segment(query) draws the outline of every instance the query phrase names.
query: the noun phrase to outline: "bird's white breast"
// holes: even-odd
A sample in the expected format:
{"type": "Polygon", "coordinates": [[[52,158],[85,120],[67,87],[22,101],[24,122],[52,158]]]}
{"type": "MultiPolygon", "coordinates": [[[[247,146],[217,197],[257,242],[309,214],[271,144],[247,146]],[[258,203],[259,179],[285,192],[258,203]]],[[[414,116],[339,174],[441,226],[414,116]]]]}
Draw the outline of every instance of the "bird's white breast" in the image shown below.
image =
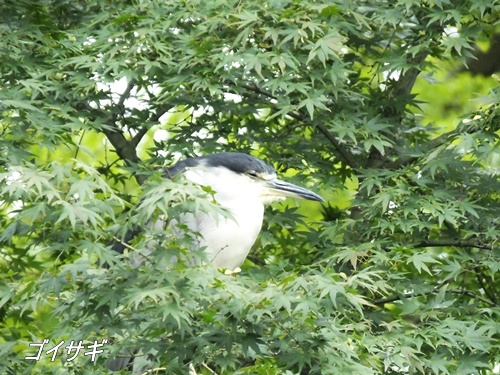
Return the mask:
{"type": "Polygon", "coordinates": [[[207,259],[216,266],[233,270],[241,265],[246,258],[261,229],[263,220],[264,206],[258,190],[259,186],[249,184],[247,176],[236,176],[222,167],[218,174],[214,174],[213,169],[208,177],[203,170],[192,169],[185,172],[185,177],[193,182],[209,186],[216,192],[215,197],[218,204],[225,208],[233,215],[229,218],[219,215],[215,219],[214,214],[201,213],[191,213],[184,216],[183,221],[192,231],[200,233],[199,246],[205,248],[207,259]]]}
{"type": "Polygon", "coordinates": [[[192,230],[200,234],[199,246],[205,248],[207,260],[218,267],[225,268],[232,270],[240,266],[246,258],[258,235],[262,226],[263,212],[263,206],[255,205],[245,207],[241,206],[236,208],[233,206],[231,210],[232,218],[224,217],[219,214],[216,220],[212,215],[206,213],[190,214],[186,214],[183,218],[184,223],[192,230]]]}

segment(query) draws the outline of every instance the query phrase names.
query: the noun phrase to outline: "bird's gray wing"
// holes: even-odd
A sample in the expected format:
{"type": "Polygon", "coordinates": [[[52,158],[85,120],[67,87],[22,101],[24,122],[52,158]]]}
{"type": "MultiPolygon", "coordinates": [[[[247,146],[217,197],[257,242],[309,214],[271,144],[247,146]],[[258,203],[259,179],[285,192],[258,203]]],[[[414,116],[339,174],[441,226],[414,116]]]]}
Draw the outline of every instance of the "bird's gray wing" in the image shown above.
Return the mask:
{"type": "MultiPolygon", "coordinates": [[[[114,240],[109,244],[113,250],[120,254],[123,254],[129,243],[137,236],[142,233],[143,229],[139,226],[135,227],[135,228],[128,230],[123,238],[119,240],[114,240]]],[[[180,161],[173,166],[167,169],[163,176],[170,179],[182,173],[189,167],[194,165],[193,159],[187,159],[180,161]]]]}

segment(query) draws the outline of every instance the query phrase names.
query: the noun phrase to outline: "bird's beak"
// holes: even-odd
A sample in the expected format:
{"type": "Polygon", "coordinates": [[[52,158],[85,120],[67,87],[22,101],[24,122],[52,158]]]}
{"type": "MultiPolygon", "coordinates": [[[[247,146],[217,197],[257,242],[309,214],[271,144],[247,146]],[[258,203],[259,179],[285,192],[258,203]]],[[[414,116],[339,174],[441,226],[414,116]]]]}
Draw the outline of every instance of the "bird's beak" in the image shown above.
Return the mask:
{"type": "Polygon", "coordinates": [[[270,188],[273,193],[280,197],[285,197],[298,198],[316,201],[323,202],[324,200],[321,196],[309,190],[293,184],[277,179],[274,179],[266,181],[267,187],[270,188]]]}

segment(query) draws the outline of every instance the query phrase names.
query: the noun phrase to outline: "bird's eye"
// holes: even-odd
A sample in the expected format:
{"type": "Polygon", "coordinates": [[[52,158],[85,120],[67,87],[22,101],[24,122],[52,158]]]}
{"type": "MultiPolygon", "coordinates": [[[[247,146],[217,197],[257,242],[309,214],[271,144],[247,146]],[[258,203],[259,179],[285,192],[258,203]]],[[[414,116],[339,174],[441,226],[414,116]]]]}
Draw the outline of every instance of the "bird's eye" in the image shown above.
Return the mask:
{"type": "Polygon", "coordinates": [[[253,178],[257,178],[258,176],[256,172],[254,171],[248,171],[246,174],[251,177],[253,178]]]}

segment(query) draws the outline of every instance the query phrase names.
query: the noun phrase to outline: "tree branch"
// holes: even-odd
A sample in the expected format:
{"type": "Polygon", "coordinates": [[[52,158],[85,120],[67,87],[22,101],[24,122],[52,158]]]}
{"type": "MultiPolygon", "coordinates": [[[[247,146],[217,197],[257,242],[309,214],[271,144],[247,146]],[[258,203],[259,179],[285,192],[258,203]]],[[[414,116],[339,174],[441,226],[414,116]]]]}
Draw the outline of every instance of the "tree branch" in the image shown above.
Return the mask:
{"type": "Polygon", "coordinates": [[[123,117],[125,113],[125,111],[124,104],[125,100],[129,98],[131,92],[135,86],[136,82],[136,80],[132,79],[127,85],[126,89],[125,90],[120,96],[120,98],[117,104],[118,108],[119,108],[122,115],[123,117]]]}
{"type": "Polygon", "coordinates": [[[414,248],[437,247],[447,247],[451,246],[456,247],[469,247],[487,250],[493,250],[492,246],[482,244],[478,242],[473,241],[455,240],[436,240],[432,241],[424,240],[419,243],[413,246],[414,248]]]}
{"type": "MultiPolygon", "coordinates": [[[[151,123],[158,122],[161,117],[170,110],[170,107],[164,106],[162,106],[157,108],[155,112],[149,117],[148,122],[149,123],[151,123]]],[[[135,147],[139,144],[142,139],[149,130],[152,127],[146,126],[142,126],[138,131],[132,138],[130,142],[135,147]]]]}
{"type": "MultiPolygon", "coordinates": [[[[124,134],[121,131],[116,124],[117,120],[117,114],[112,115],[100,109],[92,108],[88,102],[81,101],[74,107],[89,113],[88,118],[94,121],[97,118],[104,118],[103,124],[100,129],[105,135],[115,150],[120,159],[124,161],[128,165],[136,164],[140,162],[133,144],[125,138],[124,134]]],[[[139,184],[143,183],[146,177],[139,175],[135,176],[139,184]]]]}
{"type": "Polygon", "coordinates": [[[409,65],[413,66],[400,76],[395,85],[392,93],[395,98],[409,95],[415,83],[417,77],[421,71],[417,66],[420,67],[425,60],[429,54],[429,50],[422,50],[413,57],[407,60],[409,65]]]}
{"type": "Polygon", "coordinates": [[[244,84],[240,85],[240,87],[245,89],[265,96],[269,98],[277,100],[278,98],[270,93],[262,89],[254,83],[253,85],[248,85],[244,84]]]}
{"type": "MultiPolygon", "coordinates": [[[[303,123],[307,123],[312,126],[317,128],[328,140],[333,146],[345,163],[352,168],[355,169],[359,167],[358,163],[355,160],[340,144],[332,133],[322,124],[313,124],[306,120],[305,116],[299,113],[289,112],[288,115],[298,121],[303,123]]],[[[265,96],[272,99],[277,100],[277,97],[267,92],[256,85],[244,85],[239,86],[245,89],[265,96]]]]}
{"type": "MultiPolygon", "coordinates": [[[[405,294],[390,297],[373,301],[373,305],[382,305],[400,300],[404,298],[411,298],[425,296],[435,294],[439,291],[439,288],[435,288],[435,289],[429,292],[425,293],[403,293],[405,294]]],[[[494,302],[484,298],[471,291],[467,290],[455,289],[451,289],[446,291],[446,293],[465,295],[469,296],[493,307],[498,305],[494,302]]]]}
{"type": "MultiPolygon", "coordinates": [[[[111,143],[115,149],[118,155],[125,163],[130,164],[130,161],[136,163],[140,160],[137,155],[135,149],[148,130],[146,126],[141,127],[135,136],[128,142],[121,131],[115,126],[113,126],[113,130],[105,133],[111,143]]],[[[124,91],[120,96],[120,98],[116,104],[120,111],[121,117],[125,117],[125,101],[130,98],[130,94],[136,85],[137,80],[131,79],[124,91]]],[[[116,113],[113,117],[113,124],[115,124],[118,119],[118,115],[116,113]]],[[[140,178],[136,181],[140,183],[139,179],[142,177],[136,176],[140,178]]]]}
{"type": "Polygon", "coordinates": [[[103,129],[103,131],[106,136],[115,149],[115,150],[118,155],[123,161],[129,165],[132,163],[137,163],[140,161],[137,155],[135,148],[132,143],[128,141],[120,130],[116,126],[110,127],[112,128],[103,129]]]}
{"type": "Polygon", "coordinates": [[[497,303],[497,300],[495,294],[494,294],[496,289],[495,288],[493,284],[492,286],[491,280],[481,271],[481,267],[479,266],[475,266],[474,269],[476,277],[476,279],[481,288],[490,300],[496,303],[497,303]],[[488,282],[488,289],[486,286],[484,281],[488,282]],[[483,282],[483,278],[485,279],[483,282]]]}
{"type": "MultiPolygon", "coordinates": [[[[457,128],[453,130],[443,134],[427,142],[424,152],[427,152],[446,143],[449,137],[459,134],[462,129],[457,128]]],[[[384,167],[388,169],[395,170],[412,163],[418,160],[421,157],[419,156],[415,157],[403,157],[395,161],[386,163],[385,162],[384,167]]]]}
{"type": "Polygon", "coordinates": [[[355,169],[359,168],[359,165],[351,155],[351,154],[345,151],[345,150],[340,144],[330,131],[322,124],[317,124],[316,127],[330,142],[348,165],[353,169],[355,169]]]}
{"type": "Polygon", "coordinates": [[[130,141],[131,144],[134,148],[137,147],[137,146],[148,131],[150,128],[144,125],[138,130],[138,131],[132,138],[130,141]]]}
{"type": "MultiPolygon", "coordinates": [[[[140,162],[139,158],[136,151],[136,147],[147,132],[149,128],[146,126],[141,127],[131,140],[127,140],[123,133],[116,124],[118,123],[119,117],[124,118],[125,116],[125,110],[124,103],[129,98],[132,91],[136,86],[137,81],[133,78],[127,85],[127,86],[116,104],[119,110],[112,115],[106,127],[102,128],[104,133],[114,148],[118,156],[122,160],[128,165],[136,164],[140,162]]],[[[144,175],[139,174],[135,174],[135,178],[138,183],[142,185],[146,178],[144,175]]],[[[156,113],[150,117],[154,119],[154,118],[159,115],[156,113]]]]}

